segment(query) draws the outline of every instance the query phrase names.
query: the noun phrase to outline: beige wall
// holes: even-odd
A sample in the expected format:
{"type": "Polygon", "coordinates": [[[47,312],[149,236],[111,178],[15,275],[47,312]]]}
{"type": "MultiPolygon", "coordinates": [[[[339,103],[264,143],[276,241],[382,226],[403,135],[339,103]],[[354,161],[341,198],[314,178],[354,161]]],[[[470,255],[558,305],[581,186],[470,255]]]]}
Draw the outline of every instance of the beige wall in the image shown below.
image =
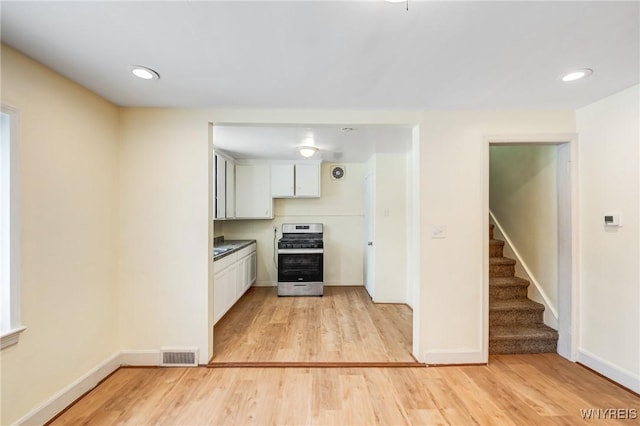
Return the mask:
{"type": "Polygon", "coordinates": [[[636,86],[577,110],[577,126],[579,134],[580,224],[580,306],[579,319],[582,332],[579,347],[579,361],[623,383],[640,393],[640,230],[639,226],[640,182],[639,167],[640,157],[640,87],[636,86]],[[604,228],[603,215],[611,212],[620,212],[625,225],[620,228],[604,228]]]}
{"type": "Polygon", "coordinates": [[[21,261],[22,321],[28,328],[21,336],[19,343],[0,352],[2,368],[1,387],[1,424],[11,424],[104,361],[118,351],[117,322],[119,307],[117,293],[117,201],[118,108],[87,90],[3,45],[1,55],[2,102],[20,110],[21,223],[22,241],[21,261]]]}
{"type": "Polygon", "coordinates": [[[120,171],[119,178],[121,182],[119,221],[119,267],[120,331],[122,348],[126,350],[156,351],[163,347],[195,347],[200,349],[200,363],[208,362],[211,333],[209,308],[212,292],[212,282],[209,276],[212,240],[211,224],[210,159],[209,127],[206,115],[193,110],[123,109],[121,115],[121,132],[120,171]]]}
{"type": "Polygon", "coordinates": [[[273,227],[277,225],[278,231],[277,238],[281,237],[281,223],[317,222],[324,224],[325,278],[326,285],[363,285],[363,252],[364,230],[363,226],[364,190],[363,186],[365,169],[364,164],[352,163],[344,164],[346,171],[345,178],[339,181],[330,179],[330,164],[326,163],[321,165],[321,197],[308,199],[274,199],[274,220],[238,220],[216,221],[216,229],[222,224],[226,239],[256,239],[258,243],[258,270],[257,285],[276,285],[277,274],[273,259],[274,255],[274,236],[273,227]]]}
{"type": "Polygon", "coordinates": [[[483,307],[484,290],[483,283],[487,276],[484,241],[487,234],[488,211],[485,199],[488,180],[488,150],[486,138],[492,135],[528,135],[546,133],[571,133],[575,131],[575,120],[573,111],[509,111],[501,112],[458,111],[454,112],[426,112],[422,115],[420,133],[421,261],[421,276],[419,321],[422,325],[420,332],[420,355],[422,359],[432,363],[479,362],[487,361],[482,353],[484,338],[483,326],[488,314],[483,307]],[[445,225],[448,233],[446,239],[432,239],[430,233],[431,225],[445,225]]]}
{"type": "Polygon", "coordinates": [[[557,161],[557,147],[553,145],[528,145],[524,146],[491,146],[490,151],[490,208],[517,251],[542,289],[553,309],[558,310],[558,250],[557,161]]]}

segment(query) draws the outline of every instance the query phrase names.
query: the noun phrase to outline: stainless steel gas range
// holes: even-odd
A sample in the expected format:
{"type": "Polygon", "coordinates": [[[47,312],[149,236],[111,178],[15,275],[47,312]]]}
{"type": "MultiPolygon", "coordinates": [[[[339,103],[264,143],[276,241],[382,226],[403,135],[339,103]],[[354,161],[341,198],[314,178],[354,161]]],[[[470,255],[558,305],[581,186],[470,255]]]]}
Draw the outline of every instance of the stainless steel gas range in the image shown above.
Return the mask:
{"type": "Polygon", "coordinates": [[[322,296],[324,283],[323,274],[323,225],[318,223],[301,223],[297,224],[282,224],[282,237],[278,242],[278,296],[322,296]]]}

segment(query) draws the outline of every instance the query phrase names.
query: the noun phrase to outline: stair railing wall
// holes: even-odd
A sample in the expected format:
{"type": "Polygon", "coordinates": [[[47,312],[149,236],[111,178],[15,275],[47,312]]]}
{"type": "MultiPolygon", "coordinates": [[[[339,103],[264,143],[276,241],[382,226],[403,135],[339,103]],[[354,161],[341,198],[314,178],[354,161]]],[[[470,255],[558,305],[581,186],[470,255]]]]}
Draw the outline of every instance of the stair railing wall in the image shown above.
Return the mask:
{"type": "Polygon", "coordinates": [[[550,299],[527,265],[526,263],[509,238],[491,210],[489,210],[490,220],[495,226],[494,233],[497,231],[498,237],[494,236],[497,240],[501,237],[505,242],[505,256],[513,258],[518,261],[515,266],[516,270],[516,276],[529,280],[532,285],[528,288],[529,298],[537,302],[542,303],[545,307],[543,318],[544,324],[557,330],[558,328],[558,316],[557,309],[550,304],[550,299]]]}

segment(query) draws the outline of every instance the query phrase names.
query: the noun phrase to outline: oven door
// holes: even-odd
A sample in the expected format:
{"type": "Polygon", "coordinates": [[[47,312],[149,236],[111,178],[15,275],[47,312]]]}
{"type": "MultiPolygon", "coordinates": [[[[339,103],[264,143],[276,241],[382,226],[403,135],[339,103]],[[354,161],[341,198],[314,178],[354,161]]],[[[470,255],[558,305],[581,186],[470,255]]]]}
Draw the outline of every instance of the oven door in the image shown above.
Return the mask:
{"type": "Polygon", "coordinates": [[[304,249],[283,249],[278,251],[278,282],[323,282],[323,254],[322,250],[304,249]]]}

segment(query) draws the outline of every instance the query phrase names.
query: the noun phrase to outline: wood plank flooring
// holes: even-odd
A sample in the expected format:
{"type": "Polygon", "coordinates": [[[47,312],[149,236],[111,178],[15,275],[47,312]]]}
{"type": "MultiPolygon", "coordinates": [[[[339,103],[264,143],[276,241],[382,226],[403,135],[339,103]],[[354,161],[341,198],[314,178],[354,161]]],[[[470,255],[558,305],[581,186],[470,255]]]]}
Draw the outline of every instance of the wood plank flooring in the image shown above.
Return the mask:
{"type": "Polygon", "coordinates": [[[408,306],[401,304],[373,304],[364,287],[325,287],[325,295],[321,297],[277,297],[277,289],[273,287],[258,287],[250,289],[216,325],[214,331],[214,355],[211,364],[232,362],[255,363],[279,362],[328,363],[368,362],[373,363],[415,363],[411,354],[412,336],[412,311],[408,306]]]}
{"type": "Polygon", "coordinates": [[[52,425],[152,425],[232,425],[406,425],[411,424],[492,425],[513,425],[638,424],[638,419],[622,420],[602,419],[582,420],[581,410],[623,409],[640,414],[640,398],[620,388],[588,370],[555,354],[491,356],[488,366],[390,368],[228,368],[122,368],[53,421],[52,425]]]}

